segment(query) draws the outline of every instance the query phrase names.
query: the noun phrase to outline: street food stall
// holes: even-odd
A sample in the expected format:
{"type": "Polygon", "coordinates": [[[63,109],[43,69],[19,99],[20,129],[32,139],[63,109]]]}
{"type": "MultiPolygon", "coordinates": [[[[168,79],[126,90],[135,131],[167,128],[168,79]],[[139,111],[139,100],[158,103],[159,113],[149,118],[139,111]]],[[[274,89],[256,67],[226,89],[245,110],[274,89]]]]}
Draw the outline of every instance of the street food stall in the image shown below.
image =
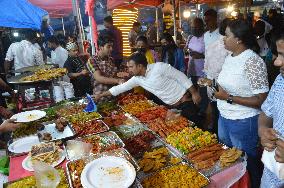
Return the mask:
{"type": "Polygon", "coordinates": [[[57,65],[52,64],[48,65],[43,65],[37,66],[25,67],[16,71],[16,74],[21,74],[12,77],[7,80],[9,84],[13,84],[17,89],[17,93],[16,102],[17,110],[20,111],[32,109],[43,108],[48,106],[54,104],[53,89],[54,85],[57,81],[57,79],[63,76],[67,73],[66,69],[62,68],[54,68],[59,66],[57,65]]]}
{"type": "Polygon", "coordinates": [[[86,188],[97,187],[106,187],[110,185],[114,187],[152,187],[176,185],[185,185],[182,187],[225,187],[230,186],[246,173],[246,154],[235,148],[230,148],[218,142],[215,135],[195,127],[194,123],[181,116],[178,112],[156,104],[142,95],[134,94],[129,94],[112,101],[98,103],[96,107],[98,111],[86,112],[86,107],[93,103],[86,103],[86,98],[79,101],[64,101],[56,104],[52,107],[39,111],[27,111],[14,116],[23,123],[12,135],[7,151],[10,157],[10,166],[9,181],[3,187],[23,187],[27,185],[34,185],[43,179],[47,172],[42,172],[35,164],[39,161],[49,164],[43,169],[50,168],[56,172],[59,180],[56,187],[82,187],[86,188]],[[41,172],[40,178],[36,175],[41,172]]]}

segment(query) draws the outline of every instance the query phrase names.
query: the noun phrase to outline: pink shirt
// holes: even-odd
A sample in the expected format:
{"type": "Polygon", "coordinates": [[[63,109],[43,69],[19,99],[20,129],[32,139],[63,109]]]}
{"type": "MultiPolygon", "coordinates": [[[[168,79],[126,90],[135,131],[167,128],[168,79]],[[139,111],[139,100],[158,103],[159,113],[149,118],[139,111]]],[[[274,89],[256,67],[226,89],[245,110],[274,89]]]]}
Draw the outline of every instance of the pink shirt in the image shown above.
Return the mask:
{"type": "MultiPolygon", "coordinates": [[[[189,61],[188,65],[189,65],[188,71],[188,75],[190,76],[194,76],[203,77],[204,75],[203,68],[204,70],[204,59],[192,59],[190,55],[189,57],[189,61]]],[[[198,38],[194,36],[188,36],[192,38],[190,40],[187,44],[188,49],[191,49],[192,51],[196,51],[196,52],[204,54],[205,52],[205,47],[204,40],[203,36],[202,36],[198,38]]]]}

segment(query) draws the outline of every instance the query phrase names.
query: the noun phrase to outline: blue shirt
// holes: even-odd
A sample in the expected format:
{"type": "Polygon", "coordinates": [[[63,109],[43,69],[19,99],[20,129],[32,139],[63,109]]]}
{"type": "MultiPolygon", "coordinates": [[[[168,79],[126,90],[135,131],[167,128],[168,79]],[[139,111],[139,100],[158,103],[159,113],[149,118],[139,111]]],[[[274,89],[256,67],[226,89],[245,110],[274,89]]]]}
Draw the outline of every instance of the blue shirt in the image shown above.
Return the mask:
{"type": "MultiPolygon", "coordinates": [[[[267,98],[263,104],[262,106],[262,110],[266,115],[267,116],[273,119],[273,128],[277,131],[284,136],[284,78],[282,75],[278,75],[271,89],[267,98]]],[[[277,188],[284,187],[284,180],[282,181],[278,179],[276,175],[266,168],[264,168],[261,184],[261,188],[277,188]]]]}

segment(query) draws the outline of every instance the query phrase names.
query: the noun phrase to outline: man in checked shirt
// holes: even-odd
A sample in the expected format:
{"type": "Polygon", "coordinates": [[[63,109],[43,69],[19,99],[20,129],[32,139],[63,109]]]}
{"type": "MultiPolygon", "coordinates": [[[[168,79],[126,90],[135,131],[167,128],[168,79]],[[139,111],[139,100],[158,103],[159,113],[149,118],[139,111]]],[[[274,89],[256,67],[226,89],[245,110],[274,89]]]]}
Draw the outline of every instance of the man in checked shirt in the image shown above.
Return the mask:
{"type": "MultiPolygon", "coordinates": [[[[124,82],[124,80],[117,77],[118,70],[115,64],[111,55],[113,48],[113,40],[109,35],[105,34],[101,34],[98,39],[98,42],[99,50],[97,55],[93,57],[93,61],[88,61],[87,66],[87,67],[89,71],[92,75],[93,86],[94,86],[93,90],[93,94],[95,95],[103,92],[108,90],[109,89],[113,86],[124,82]]],[[[112,97],[107,97],[100,99],[103,100],[109,99],[112,97]]]]}
{"type": "MultiPolygon", "coordinates": [[[[282,29],[276,36],[276,43],[278,54],[278,56],[274,63],[275,66],[280,67],[280,74],[276,79],[272,87],[266,100],[262,106],[262,112],[259,118],[259,128],[258,132],[261,139],[261,143],[265,150],[270,151],[275,150],[275,157],[276,161],[280,163],[284,163],[284,140],[278,137],[284,137],[284,34],[282,29]]],[[[264,167],[263,175],[261,182],[261,188],[284,188],[284,180],[280,180],[275,174],[271,172],[268,168],[264,167]]]]}

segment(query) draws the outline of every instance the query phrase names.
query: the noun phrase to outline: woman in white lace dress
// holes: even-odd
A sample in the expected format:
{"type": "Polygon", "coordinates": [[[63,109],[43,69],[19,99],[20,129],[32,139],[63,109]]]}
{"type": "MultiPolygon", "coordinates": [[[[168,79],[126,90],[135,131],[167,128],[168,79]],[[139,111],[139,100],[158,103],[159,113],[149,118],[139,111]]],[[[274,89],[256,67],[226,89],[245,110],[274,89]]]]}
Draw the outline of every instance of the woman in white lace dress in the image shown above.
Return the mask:
{"type": "Polygon", "coordinates": [[[247,168],[250,175],[252,187],[259,187],[262,171],[260,158],[257,155],[258,133],[258,117],[260,113],[260,109],[261,105],[265,99],[269,90],[268,83],[266,66],[264,62],[257,54],[259,48],[250,26],[244,20],[232,20],[226,29],[224,40],[225,48],[232,53],[227,56],[227,57],[218,78],[219,88],[219,92],[214,93],[217,99],[217,103],[220,114],[218,125],[218,134],[220,141],[231,147],[233,146],[238,148],[245,152],[248,156],[248,164],[247,168]]]}

